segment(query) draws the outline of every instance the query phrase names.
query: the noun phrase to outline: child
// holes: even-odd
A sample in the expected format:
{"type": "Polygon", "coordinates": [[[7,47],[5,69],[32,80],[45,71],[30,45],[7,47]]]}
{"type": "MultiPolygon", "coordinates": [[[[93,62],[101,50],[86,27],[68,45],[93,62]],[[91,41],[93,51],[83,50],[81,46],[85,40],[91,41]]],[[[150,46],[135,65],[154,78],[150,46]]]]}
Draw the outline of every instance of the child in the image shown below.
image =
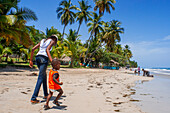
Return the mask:
{"type": "Polygon", "coordinates": [[[60,106],[59,102],[58,101],[58,100],[61,96],[63,93],[63,91],[61,87],[59,86],[63,84],[63,82],[60,82],[59,79],[59,74],[57,70],[61,69],[60,68],[60,61],[56,59],[53,59],[51,64],[52,64],[53,69],[50,70],[49,75],[49,83],[48,81],[49,85],[49,95],[47,96],[46,105],[45,103],[44,108],[45,110],[50,109],[49,105],[48,107],[49,101],[55,91],[58,91],[59,93],[56,98],[56,99],[52,102],[58,106],[60,106]]]}

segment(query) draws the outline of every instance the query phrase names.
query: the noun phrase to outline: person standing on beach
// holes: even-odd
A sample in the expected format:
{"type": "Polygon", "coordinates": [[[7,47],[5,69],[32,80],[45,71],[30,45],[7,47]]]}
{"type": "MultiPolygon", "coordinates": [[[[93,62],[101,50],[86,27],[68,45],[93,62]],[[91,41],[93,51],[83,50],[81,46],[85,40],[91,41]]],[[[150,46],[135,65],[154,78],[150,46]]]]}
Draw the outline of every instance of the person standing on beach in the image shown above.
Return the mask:
{"type": "Polygon", "coordinates": [[[48,95],[47,88],[47,81],[46,70],[48,65],[48,61],[49,59],[52,63],[52,58],[50,52],[52,50],[52,46],[54,46],[58,43],[57,42],[58,39],[56,35],[52,35],[46,39],[42,39],[38,44],[33,47],[31,52],[30,63],[29,65],[32,69],[33,65],[33,59],[34,51],[39,48],[39,51],[36,56],[36,63],[38,67],[39,71],[39,73],[36,85],[34,91],[34,92],[31,99],[31,103],[39,103],[39,100],[36,99],[38,95],[40,87],[41,87],[41,84],[43,84],[44,98],[45,99],[46,99],[48,95]]]}
{"type": "Polygon", "coordinates": [[[53,69],[50,70],[49,75],[49,81],[48,79],[49,87],[49,95],[47,96],[46,105],[45,103],[44,108],[45,110],[50,109],[49,104],[49,102],[54,92],[58,91],[59,93],[56,98],[56,99],[52,102],[58,106],[60,106],[59,102],[58,101],[58,100],[61,96],[63,93],[63,91],[61,87],[59,86],[63,84],[63,82],[60,82],[58,70],[60,69],[60,61],[56,59],[53,59],[51,64],[52,64],[53,69]]]}
{"type": "Polygon", "coordinates": [[[140,75],[140,65],[138,68],[138,75],[140,75]]]}

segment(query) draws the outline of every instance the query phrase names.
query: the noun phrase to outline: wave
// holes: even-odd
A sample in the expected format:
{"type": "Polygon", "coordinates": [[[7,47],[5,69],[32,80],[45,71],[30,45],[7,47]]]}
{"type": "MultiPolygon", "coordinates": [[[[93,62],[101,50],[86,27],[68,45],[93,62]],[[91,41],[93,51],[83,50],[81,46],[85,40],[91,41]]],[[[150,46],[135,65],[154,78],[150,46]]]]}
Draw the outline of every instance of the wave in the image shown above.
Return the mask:
{"type": "Polygon", "coordinates": [[[154,68],[148,69],[150,68],[146,69],[147,70],[151,72],[153,74],[166,75],[170,76],[170,68],[156,68],[158,69],[154,68]]]}

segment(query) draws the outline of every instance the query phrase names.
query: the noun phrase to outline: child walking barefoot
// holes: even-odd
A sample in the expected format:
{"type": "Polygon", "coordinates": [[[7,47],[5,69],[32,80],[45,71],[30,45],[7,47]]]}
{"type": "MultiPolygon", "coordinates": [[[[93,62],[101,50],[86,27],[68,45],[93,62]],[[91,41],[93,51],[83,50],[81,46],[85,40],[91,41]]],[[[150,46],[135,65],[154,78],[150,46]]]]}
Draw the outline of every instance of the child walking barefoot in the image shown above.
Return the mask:
{"type": "Polygon", "coordinates": [[[63,84],[63,82],[60,82],[59,78],[59,74],[57,70],[61,69],[60,68],[60,61],[56,59],[53,59],[51,64],[52,64],[53,69],[50,70],[49,75],[49,82],[48,80],[49,86],[49,95],[47,96],[46,105],[45,103],[44,108],[45,110],[50,109],[49,105],[49,101],[51,98],[54,92],[58,91],[59,93],[56,98],[56,99],[52,102],[58,106],[60,106],[59,102],[58,101],[58,100],[61,96],[63,93],[63,91],[61,87],[59,86],[63,84]]]}

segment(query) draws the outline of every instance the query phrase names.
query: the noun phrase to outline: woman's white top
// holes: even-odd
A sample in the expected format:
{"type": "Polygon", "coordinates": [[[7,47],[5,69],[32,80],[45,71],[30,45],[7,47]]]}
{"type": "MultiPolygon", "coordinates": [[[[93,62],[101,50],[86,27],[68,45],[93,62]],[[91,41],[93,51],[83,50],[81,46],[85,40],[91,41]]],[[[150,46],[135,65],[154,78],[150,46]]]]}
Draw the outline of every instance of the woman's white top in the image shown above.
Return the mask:
{"type": "MultiPolygon", "coordinates": [[[[48,57],[46,50],[52,39],[47,39],[47,40],[46,39],[42,39],[40,43],[40,49],[39,49],[39,52],[37,53],[37,55],[42,55],[48,57]],[[45,40],[46,40],[46,41],[45,40]]],[[[51,52],[52,48],[50,49],[51,52]]]]}

